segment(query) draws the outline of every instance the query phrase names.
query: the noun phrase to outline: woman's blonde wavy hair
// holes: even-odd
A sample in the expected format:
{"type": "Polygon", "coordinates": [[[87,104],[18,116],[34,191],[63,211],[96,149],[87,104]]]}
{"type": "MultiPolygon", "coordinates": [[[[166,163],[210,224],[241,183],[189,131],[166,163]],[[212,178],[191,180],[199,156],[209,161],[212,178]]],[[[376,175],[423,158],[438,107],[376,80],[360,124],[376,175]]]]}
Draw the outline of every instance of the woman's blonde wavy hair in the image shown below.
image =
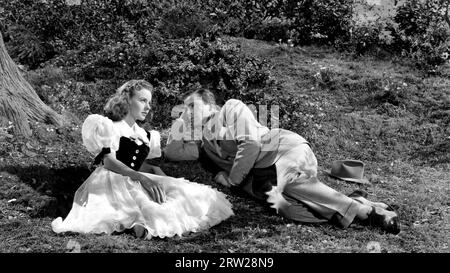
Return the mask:
{"type": "Polygon", "coordinates": [[[114,121],[119,121],[123,119],[128,113],[130,109],[130,100],[136,93],[138,91],[145,89],[149,90],[152,94],[153,90],[153,86],[145,80],[130,80],[117,89],[116,93],[108,100],[104,108],[105,116],[109,118],[114,121]]]}

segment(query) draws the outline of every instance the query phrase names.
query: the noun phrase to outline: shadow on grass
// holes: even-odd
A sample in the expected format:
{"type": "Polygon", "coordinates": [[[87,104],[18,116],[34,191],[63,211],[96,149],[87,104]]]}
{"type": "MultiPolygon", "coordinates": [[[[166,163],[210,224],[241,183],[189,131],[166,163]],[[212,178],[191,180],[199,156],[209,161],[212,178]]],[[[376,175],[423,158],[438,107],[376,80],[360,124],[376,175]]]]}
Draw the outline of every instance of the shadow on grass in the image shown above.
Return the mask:
{"type": "MultiPolygon", "coordinates": [[[[65,218],[71,209],[75,192],[94,170],[87,165],[82,165],[54,168],[42,165],[20,166],[8,165],[1,169],[18,177],[20,181],[32,189],[21,193],[16,202],[24,206],[29,206],[34,209],[28,212],[31,217],[48,217],[52,218],[61,217],[65,218]]],[[[254,200],[245,193],[239,190],[225,188],[212,182],[209,174],[202,170],[198,163],[192,162],[191,163],[173,164],[161,164],[165,167],[166,174],[178,177],[184,177],[192,181],[203,184],[209,185],[226,194],[232,203],[235,215],[214,228],[216,230],[228,234],[227,237],[241,236],[243,231],[248,232],[247,229],[281,225],[290,223],[297,224],[297,222],[284,219],[279,215],[265,202],[254,200]]],[[[195,241],[196,236],[192,235],[188,237],[195,241]]],[[[316,226],[314,223],[310,226],[316,226]]]]}
{"type": "MultiPolygon", "coordinates": [[[[189,162],[164,162],[160,165],[167,174],[176,177],[183,177],[191,181],[208,185],[226,194],[232,204],[235,215],[222,223],[217,228],[229,235],[236,232],[231,230],[237,230],[261,227],[266,227],[291,224],[300,224],[314,227],[331,224],[325,221],[321,223],[305,223],[287,219],[278,214],[274,208],[271,208],[269,203],[265,201],[255,199],[241,189],[233,187],[227,188],[212,181],[212,176],[202,168],[200,163],[193,161],[189,162]]],[[[311,209],[310,212],[318,217],[311,209]]],[[[240,231],[238,235],[241,236],[240,231]]]]}
{"type": "Polygon", "coordinates": [[[22,182],[34,189],[35,191],[19,198],[18,203],[27,206],[31,205],[33,208],[29,215],[33,217],[50,217],[54,218],[60,216],[65,217],[71,209],[74,195],[79,186],[88,178],[92,171],[85,165],[81,166],[72,166],[56,169],[41,165],[34,165],[25,167],[10,165],[2,168],[9,173],[18,176],[22,182]]]}

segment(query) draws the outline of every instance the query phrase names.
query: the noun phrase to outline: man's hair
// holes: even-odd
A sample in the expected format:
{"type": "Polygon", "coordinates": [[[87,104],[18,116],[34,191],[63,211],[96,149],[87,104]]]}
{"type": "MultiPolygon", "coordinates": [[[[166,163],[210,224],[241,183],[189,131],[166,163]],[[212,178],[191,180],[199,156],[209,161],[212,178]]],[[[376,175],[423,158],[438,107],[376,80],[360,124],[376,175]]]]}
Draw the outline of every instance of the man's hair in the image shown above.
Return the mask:
{"type": "Polygon", "coordinates": [[[128,113],[130,109],[130,100],[139,90],[146,89],[152,92],[154,87],[148,82],[144,80],[130,80],[117,89],[116,93],[108,100],[104,108],[105,115],[109,118],[114,121],[119,121],[123,119],[128,113]]]}
{"type": "Polygon", "coordinates": [[[202,88],[193,92],[189,92],[185,93],[182,97],[183,100],[192,95],[198,95],[206,105],[207,104],[214,106],[212,107],[217,107],[216,97],[213,92],[206,88],[202,88]]]}

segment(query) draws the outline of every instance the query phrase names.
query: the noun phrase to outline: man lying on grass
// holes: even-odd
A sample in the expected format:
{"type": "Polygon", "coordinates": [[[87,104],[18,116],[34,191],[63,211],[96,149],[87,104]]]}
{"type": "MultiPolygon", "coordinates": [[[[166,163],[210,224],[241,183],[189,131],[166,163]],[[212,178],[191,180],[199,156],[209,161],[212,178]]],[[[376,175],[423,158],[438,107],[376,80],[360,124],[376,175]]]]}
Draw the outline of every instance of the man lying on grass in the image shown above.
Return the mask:
{"type": "Polygon", "coordinates": [[[296,133],[282,129],[270,129],[257,121],[250,109],[241,101],[231,98],[221,108],[216,105],[214,93],[204,88],[184,96],[184,111],[172,126],[167,145],[164,152],[166,159],[174,161],[189,160],[199,160],[204,168],[213,173],[215,181],[227,187],[233,187],[241,190],[275,209],[282,216],[296,221],[309,223],[330,222],[345,228],[355,221],[367,225],[379,227],[389,233],[398,234],[400,230],[397,213],[388,209],[386,204],[367,200],[364,195],[357,192],[347,196],[331,188],[317,179],[318,164],[316,158],[307,141],[296,133]]]}

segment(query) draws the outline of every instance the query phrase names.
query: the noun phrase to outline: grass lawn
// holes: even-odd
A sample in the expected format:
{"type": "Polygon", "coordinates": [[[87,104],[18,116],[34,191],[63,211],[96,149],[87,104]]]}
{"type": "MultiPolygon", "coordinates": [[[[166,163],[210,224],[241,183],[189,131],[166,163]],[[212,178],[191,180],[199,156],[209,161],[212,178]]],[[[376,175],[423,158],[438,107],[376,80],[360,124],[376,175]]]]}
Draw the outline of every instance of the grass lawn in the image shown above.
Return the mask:
{"type": "MultiPolygon", "coordinates": [[[[320,172],[319,179],[346,194],[360,188],[367,191],[372,199],[398,205],[403,230],[397,235],[386,234],[379,230],[356,225],[344,230],[328,224],[308,225],[283,219],[259,204],[219,185],[213,185],[227,194],[234,207],[235,216],[206,231],[173,238],[140,240],[126,234],[109,236],[104,235],[54,234],[49,224],[55,217],[67,215],[75,191],[93,170],[90,165],[93,159],[82,145],[80,124],[58,129],[45,124],[32,124],[34,138],[27,140],[0,133],[0,252],[67,252],[72,251],[91,252],[209,252],[232,253],[265,252],[372,252],[371,244],[379,244],[381,252],[449,252],[450,232],[450,125],[450,67],[440,76],[426,76],[408,66],[391,61],[365,57],[356,58],[344,55],[327,48],[306,47],[296,48],[252,40],[229,38],[241,46],[243,52],[268,59],[272,66],[272,77],[281,83],[280,95],[291,94],[297,110],[288,117],[280,117],[280,127],[295,131],[310,141],[318,159],[320,171],[330,168],[332,160],[351,158],[366,162],[365,175],[373,183],[368,186],[347,183],[333,179],[320,172]]],[[[161,167],[170,175],[212,185],[211,177],[194,161],[177,164],[166,162],[161,167]]],[[[166,137],[167,130],[161,133],[166,137]]]]}

